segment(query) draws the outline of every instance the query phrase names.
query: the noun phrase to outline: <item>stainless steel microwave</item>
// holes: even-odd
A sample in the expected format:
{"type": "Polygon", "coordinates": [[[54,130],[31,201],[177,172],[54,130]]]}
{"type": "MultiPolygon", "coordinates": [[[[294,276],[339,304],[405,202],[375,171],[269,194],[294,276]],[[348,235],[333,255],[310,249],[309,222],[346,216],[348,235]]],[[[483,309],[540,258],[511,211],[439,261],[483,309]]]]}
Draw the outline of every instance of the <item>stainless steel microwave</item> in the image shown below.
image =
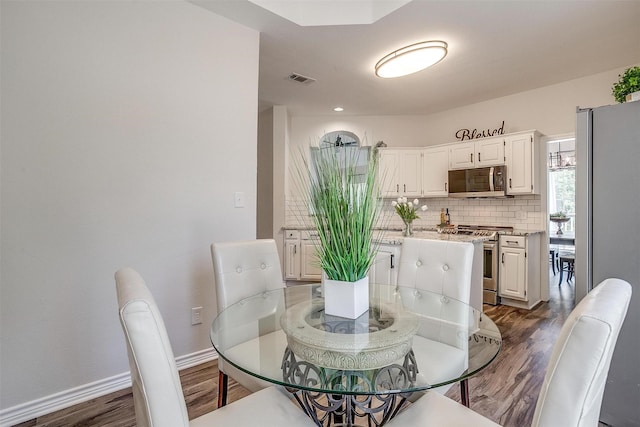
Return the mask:
{"type": "Polygon", "coordinates": [[[469,169],[451,170],[448,172],[449,186],[449,197],[456,197],[466,198],[475,197],[506,197],[506,166],[497,166],[493,167],[489,167],[469,169]]]}

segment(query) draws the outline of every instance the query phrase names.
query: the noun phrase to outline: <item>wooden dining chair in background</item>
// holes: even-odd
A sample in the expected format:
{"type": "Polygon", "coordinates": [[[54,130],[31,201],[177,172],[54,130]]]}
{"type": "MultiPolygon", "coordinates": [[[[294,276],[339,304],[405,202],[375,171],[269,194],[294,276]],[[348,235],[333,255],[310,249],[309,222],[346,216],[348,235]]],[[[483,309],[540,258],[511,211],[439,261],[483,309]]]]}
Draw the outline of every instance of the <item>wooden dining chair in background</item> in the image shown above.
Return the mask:
{"type": "MultiPolygon", "coordinates": [[[[281,288],[285,286],[279,257],[275,240],[271,239],[258,239],[258,240],[212,243],[211,250],[214,273],[218,313],[222,312],[225,308],[245,298],[270,290],[281,288]]],[[[241,385],[249,390],[254,392],[269,386],[270,384],[246,373],[225,362],[223,358],[218,357],[219,381],[218,407],[225,406],[227,398],[228,378],[230,376],[241,385]]],[[[238,344],[245,337],[237,336],[238,344]]],[[[279,339],[278,335],[273,337],[273,339],[279,339]]]]}
{"type": "Polygon", "coordinates": [[[275,387],[269,387],[190,421],[174,356],[163,320],[153,297],[141,276],[132,268],[122,268],[115,275],[120,320],[126,340],[132,383],[132,387],[137,427],[169,427],[242,426],[256,425],[278,427],[286,425],[316,425],[291,400],[288,393],[275,387]]]}
{"type": "MultiPolygon", "coordinates": [[[[619,279],[607,279],[597,286],[575,307],[561,329],[550,358],[533,417],[532,427],[555,427],[559,426],[590,427],[597,426],[607,377],[615,345],[628,308],[632,292],[631,284],[619,279]]],[[[461,426],[494,427],[498,424],[438,393],[427,393],[390,422],[390,426],[424,426],[457,427],[461,426]]]]}

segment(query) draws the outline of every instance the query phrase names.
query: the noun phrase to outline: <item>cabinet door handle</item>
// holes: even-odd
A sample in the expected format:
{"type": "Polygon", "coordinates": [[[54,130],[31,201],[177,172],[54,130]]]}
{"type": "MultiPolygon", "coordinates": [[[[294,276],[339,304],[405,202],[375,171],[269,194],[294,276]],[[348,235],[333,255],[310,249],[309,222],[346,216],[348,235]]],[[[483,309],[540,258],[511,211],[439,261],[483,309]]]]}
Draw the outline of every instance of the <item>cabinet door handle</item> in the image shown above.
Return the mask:
{"type": "Polygon", "coordinates": [[[397,188],[396,192],[399,193],[399,184],[397,184],[396,188],[397,186],[397,188]]]}
{"type": "Polygon", "coordinates": [[[478,162],[481,162],[481,154],[479,151],[478,156],[478,162]]]}
{"type": "Polygon", "coordinates": [[[509,188],[512,188],[512,180],[513,179],[509,178],[509,188]]]}
{"type": "Polygon", "coordinates": [[[403,184],[404,191],[406,194],[407,189],[406,191],[406,184],[403,184]]]}
{"type": "Polygon", "coordinates": [[[470,156],[470,162],[473,163],[473,153],[471,153],[470,156]]]}
{"type": "Polygon", "coordinates": [[[297,245],[294,245],[293,247],[294,251],[294,255],[297,254],[297,245]]]}
{"type": "Polygon", "coordinates": [[[447,189],[447,184],[445,181],[444,187],[445,191],[449,191],[447,189]]]}
{"type": "Polygon", "coordinates": [[[393,269],[395,268],[394,263],[394,254],[391,254],[390,259],[390,268],[393,269]]]}
{"type": "Polygon", "coordinates": [[[501,263],[504,264],[504,255],[506,254],[502,253],[502,256],[501,263]]]}

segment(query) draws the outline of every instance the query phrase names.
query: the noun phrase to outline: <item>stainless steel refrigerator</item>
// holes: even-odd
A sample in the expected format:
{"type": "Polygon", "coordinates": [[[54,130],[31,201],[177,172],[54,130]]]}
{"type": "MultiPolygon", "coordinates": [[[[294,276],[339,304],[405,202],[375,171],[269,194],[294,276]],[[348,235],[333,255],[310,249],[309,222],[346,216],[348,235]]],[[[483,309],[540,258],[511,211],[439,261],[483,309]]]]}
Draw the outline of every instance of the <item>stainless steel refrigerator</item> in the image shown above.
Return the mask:
{"type": "Polygon", "coordinates": [[[633,293],[627,316],[615,349],[605,391],[600,420],[615,427],[640,426],[640,102],[628,102],[622,104],[577,110],[576,161],[576,301],[580,300],[592,288],[608,277],[616,277],[628,281],[633,286],[633,293]]]}

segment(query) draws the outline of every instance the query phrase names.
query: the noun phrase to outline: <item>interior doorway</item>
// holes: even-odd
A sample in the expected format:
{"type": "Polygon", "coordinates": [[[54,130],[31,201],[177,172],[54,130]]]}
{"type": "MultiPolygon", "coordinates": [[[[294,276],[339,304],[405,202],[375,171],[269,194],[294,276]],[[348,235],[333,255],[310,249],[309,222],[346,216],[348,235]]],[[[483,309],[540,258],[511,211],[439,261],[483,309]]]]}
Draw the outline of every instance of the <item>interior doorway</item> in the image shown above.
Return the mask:
{"type": "Polygon", "coordinates": [[[575,201],[576,177],[575,135],[568,135],[549,139],[547,145],[547,198],[549,249],[549,277],[550,295],[554,294],[557,289],[562,290],[563,294],[569,292],[572,299],[575,292],[575,277],[574,273],[575,251],[575,234],[576,206],[575,201]]]}

